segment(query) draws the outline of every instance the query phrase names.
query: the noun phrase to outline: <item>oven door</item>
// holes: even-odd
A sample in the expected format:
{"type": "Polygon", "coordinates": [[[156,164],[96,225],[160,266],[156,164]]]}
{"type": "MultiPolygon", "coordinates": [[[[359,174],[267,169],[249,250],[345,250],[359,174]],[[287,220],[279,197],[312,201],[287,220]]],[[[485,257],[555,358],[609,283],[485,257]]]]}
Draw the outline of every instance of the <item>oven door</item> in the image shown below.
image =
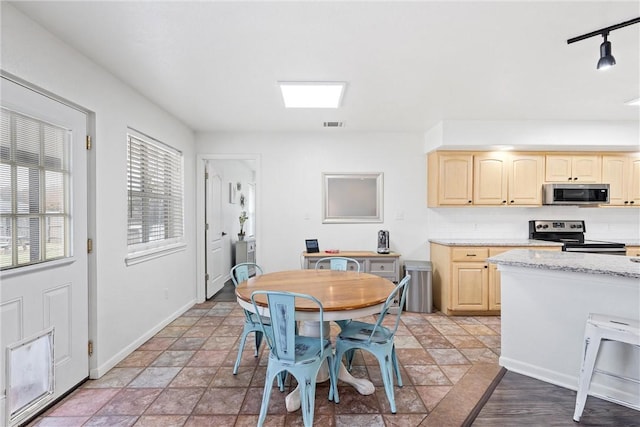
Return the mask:
{"type": "Polygon", "coordinates": [[[599,245],[566,245],[563,247],[563,251],[570,252],[592,253],[597,254],[617,255],[626,256],[626,250],[624,246],[621,247],[617,245],[613,246],[599,245]]]}

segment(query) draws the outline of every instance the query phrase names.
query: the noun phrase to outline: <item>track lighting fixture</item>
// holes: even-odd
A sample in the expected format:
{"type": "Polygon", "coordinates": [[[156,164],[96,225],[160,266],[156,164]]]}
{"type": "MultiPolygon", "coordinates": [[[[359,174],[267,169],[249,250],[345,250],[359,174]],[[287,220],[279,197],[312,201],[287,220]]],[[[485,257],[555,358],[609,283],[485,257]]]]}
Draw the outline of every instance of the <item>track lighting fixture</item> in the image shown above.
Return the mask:
{"type": "Polygon", "coordinates": [[[611,53],[611,43],[607,39],[608,33],[603,33],[604,40],[600,47],[600,58],[597,64],[597,69],[599,70],[608,68],[616,64],[615,59],[611,53]]]}
{"type": "Polygon", "coordinates": [[[567,40],[568,45],[569,44],[592,37],[599,35],[601,35],[604,39],[600,46],[600,58],[597,64],[597,70],[603,70],[609,68],[615,65],[616,63],[615,59],[612,54],[611,43],[607,39],[610,31],[632,25],[640,22],[640,17],[627,21],[579,36],[567,40]]]}

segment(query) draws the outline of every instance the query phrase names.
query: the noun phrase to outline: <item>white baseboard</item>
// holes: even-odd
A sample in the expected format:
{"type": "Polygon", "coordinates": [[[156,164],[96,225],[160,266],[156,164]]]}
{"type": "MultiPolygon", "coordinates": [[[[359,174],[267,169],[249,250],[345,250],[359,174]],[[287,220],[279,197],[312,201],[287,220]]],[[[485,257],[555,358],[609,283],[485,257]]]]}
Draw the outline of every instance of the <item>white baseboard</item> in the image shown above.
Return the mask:
{"type": "Polygon", "coordinates": [[[98,379],[123,360],[134,351],[165,327],[188,310],[196,303],[196,299],[193,299],[170,315],[163,321],[148,331],[117,353],[102,365],[90,370],[89,375],[89,379],[98,379]]]}

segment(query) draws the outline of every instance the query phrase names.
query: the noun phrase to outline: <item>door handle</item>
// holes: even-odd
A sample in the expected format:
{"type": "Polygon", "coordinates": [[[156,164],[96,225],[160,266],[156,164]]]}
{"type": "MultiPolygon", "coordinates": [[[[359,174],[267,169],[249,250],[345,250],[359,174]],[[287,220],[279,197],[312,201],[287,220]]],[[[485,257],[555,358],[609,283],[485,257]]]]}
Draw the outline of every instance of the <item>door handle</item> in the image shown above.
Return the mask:
{"type": "Polygon", "coordinates": [[[223,237],[227,235],[227,233],[223,231],[221,234],[223,237]]]}

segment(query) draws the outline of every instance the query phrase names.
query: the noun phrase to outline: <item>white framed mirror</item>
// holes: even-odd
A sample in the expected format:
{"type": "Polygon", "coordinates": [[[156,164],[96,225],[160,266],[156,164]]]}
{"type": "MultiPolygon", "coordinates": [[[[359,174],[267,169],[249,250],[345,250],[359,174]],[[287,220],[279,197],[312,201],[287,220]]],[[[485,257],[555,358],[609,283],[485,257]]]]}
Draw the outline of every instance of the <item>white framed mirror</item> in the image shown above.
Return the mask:
{"type": "Polygon", "coordinates": [[[323,208],[322,223],[376,223],[383,222],[383,173],[323,173],[323,208]]]}

